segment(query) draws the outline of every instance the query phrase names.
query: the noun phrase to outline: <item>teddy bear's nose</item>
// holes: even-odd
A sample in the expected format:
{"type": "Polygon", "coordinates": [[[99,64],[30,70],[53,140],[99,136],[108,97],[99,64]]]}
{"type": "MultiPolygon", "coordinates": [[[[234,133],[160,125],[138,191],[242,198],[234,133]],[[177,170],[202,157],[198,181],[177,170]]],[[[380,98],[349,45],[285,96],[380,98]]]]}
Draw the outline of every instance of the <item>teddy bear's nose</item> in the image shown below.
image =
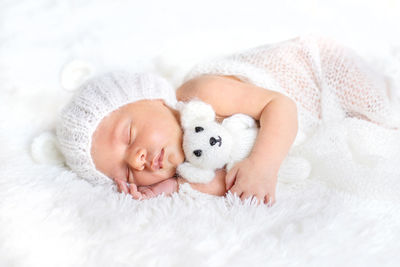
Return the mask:
{"type": "Polygon", "coordinates": [[[200,157],[202,154],[202,150],[194,150],[193,152],[196,157],[200,157]]]}
{"type": "Polygon", "coordinates": [[[217,143],[219,143],[219,145],[220,147],[222,143],[222,139],[219,135],[218,138],[219,139],[217,139],[213,137],[210,138],[209,142],[211,146],[213,146],[217,143]]]}

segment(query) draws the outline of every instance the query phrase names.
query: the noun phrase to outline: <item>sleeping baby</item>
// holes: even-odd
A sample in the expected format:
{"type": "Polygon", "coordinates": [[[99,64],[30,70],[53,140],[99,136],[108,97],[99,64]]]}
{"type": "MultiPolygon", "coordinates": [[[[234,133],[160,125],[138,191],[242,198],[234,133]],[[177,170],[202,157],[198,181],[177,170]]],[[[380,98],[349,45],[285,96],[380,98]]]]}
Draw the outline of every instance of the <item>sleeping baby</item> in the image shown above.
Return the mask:
{"type": "MultiPolygon", "coordinates": [[[[193,99],[199,99],[213,107],[218,122],[239,113],[253,118],[259,127],[257,136],[248,155],[234,163],[228,170],[218,167],[211,180],[201,183],[190,183],[191,187],[202,192],[221,196],[230,191],[243,199],[254,198],[263,203],[274,203],[278,172],[292,145],[314,131],[322,121],[340,120],[346,117],[356,117],[387,128],[395,129],[399,128],[399,112],[394,106],[390,91],[382,75],[374,71],[349,49],[341,46],[328,39],[317,37],[300,37],[270,45],[262,46],[197,65],[187,76],[183,84],[176,91],[161,77],[151,74],[132,74],[124,72],[109,73],[93,78],[84,84],[61,113],[57,131],[58,140],[68,166],[80,176],[95,184],[104,183],[115,183],[120,191],[131,194],[135,199],[146,199],[162,193],[169,194],[178,190],[180,184],[190,181],[192,177],[185,174],[185,179],[177,176],[177,167],[185,161],[185,154],[182,147],[183,133],[179,113],[176,108],[177,100],[187,102],[193,99]]],[[[218,138],[212,142],[218,143],[218,138]]]]}

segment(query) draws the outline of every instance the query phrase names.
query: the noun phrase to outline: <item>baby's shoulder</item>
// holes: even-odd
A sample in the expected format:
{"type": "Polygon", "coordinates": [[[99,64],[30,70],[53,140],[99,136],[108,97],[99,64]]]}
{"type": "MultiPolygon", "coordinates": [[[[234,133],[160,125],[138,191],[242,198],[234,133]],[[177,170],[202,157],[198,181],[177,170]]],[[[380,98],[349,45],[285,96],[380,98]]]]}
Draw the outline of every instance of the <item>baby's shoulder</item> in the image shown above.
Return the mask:
{"type": "Polygon", "coordinates": [[[269,102],[280,94],[277,92],[260,87],[253,84],[242,81],[236,77],[232,76],[204,75],[187,81],[178,88],[176,92],[178,101],[188,101],[194,99],[199,99],[211,105],[214,109],[217,115],[223,118],[238,113],[246,114],[258,120],[262,111],[269,102]]]}
{"type": "Polygon", "coordinates": [[[216,91],[212,89],[220,88],[224,88],[228,86],[232,86],[232,81],[236,81],[236,83],[243,83],[239,79],[233,76],[206,75],[203,75],[196,77],[186,81],[177,89],[176,94],[178,101],[188,101],[194,99],[205,99],[211,94],[216,91]]]}

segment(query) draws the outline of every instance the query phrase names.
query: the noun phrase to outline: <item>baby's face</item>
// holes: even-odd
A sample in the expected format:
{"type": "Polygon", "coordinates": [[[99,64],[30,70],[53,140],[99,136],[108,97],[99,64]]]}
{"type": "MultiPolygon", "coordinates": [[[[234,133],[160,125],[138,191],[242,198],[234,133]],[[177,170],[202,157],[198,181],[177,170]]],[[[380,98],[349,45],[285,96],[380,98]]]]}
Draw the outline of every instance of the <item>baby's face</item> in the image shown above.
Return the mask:
{"type": "Polygon", "coordinates": [[[97,169],[109,177],[115,180],[121,180],[138,185],[149,185],[157,183],[175,175],[176,168],[184,159],[184,154],[182,148],[182,131],[179,122],[179,114],[174,110],[165,105],[162,100],[143,100],[128,104],[113,112],[102,120],[93,135],[91,152],[93,160],[97,169]]]}

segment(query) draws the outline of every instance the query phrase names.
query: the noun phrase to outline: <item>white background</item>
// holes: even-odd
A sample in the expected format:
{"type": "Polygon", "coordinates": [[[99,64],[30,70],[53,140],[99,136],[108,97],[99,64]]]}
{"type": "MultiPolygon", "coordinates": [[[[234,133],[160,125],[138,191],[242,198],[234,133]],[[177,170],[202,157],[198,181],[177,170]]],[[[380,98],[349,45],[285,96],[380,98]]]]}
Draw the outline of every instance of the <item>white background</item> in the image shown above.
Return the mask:
{"type": "MultiPolygon", "coordinates": [[[[391,59],[392,51],[400,51],[400,2],[393,0],[277,1],[235,0],[170,1],[156,0],[127,1],[119,0],[0,0],[0,266],[136,266],[214,266],[389,266],[399,266],[399,186],[397,172],[378,172],[374,167],[347,160],[355,150],[374,156],[374,150],[389,151],[396,138],[391,141],[386,132],[374,135],[382,138],[369,139],[359,133],[351,121],[321,131],[309,146],[308,156],[315,162],[312,175],[305,183],[281,188],[277,204],[271,208],[242,206],[234,201],[196,199],[183,195],[170,199],[156,199],[140,203],[104,188],[90,186],[60,166],[38,165],[30,157],[30,146],[34,137],[48,129],[53,129],[57,112],[73,93],[62,88],[60,80],[62,70],[72,62],[78,60],[90,66],[93,74],[116,68],[158,72],[178,85],[185,72],[198,60],[250,47],[283,40],[302,34],[315,33],[332,37],[353,48],[368,60],[375,58],[391,59]],[[359,147],[341,147],[330,140],[343,140],[350,143],[349,135],[359,147]]],[[[368,132],[368,124],[360,132],[368,132]]]]}
{"type": "Polygon", "coordinates": [[[181,74],[173,73],[174,67],[183,72],[198,60],[206,57],[294,37],[301,34],[316,33],[332,37],[364,54],[372,53],[385,55],[391,46],[400,44],[400,2],[395,0],[350,0],[322,1],[310,0],[296,1],[292,0],[268,1],[205,0],[201,1],[155,0],[142,1],[106,0],[37,0],[33,1],[1,0],[0,5],[0,84],[2,93],[7,92],[19,96],[27,96],[39,92],[60,90],[59,76],[63,66],[73,60],[83,60],[92,65],[95,73],[114,68],[128,68],[135,71],[160,70],[165,74],[174,78],[173,82],[178,83],[181,74]]]}

